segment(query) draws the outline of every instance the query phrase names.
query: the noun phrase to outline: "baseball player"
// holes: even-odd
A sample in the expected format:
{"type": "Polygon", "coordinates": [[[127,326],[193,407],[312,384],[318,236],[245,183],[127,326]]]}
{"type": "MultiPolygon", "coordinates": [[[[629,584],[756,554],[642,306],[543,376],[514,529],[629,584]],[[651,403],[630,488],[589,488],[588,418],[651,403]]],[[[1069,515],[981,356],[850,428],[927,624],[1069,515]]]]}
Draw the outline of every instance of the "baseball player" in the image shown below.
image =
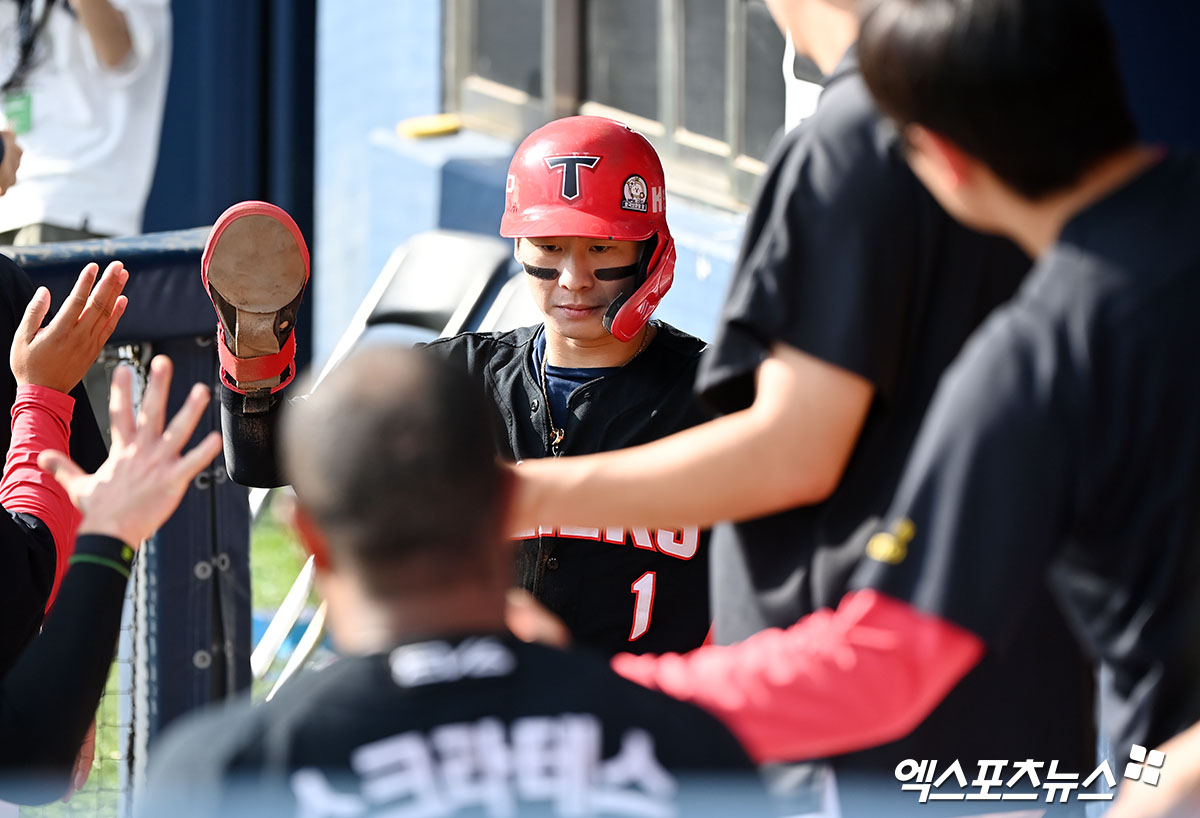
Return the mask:
{"type": "MultiPolygon", "coordinates": [[[[44,616],[60,587],[73,547],[69,508],[50,519],[43,501],[38,500],[37,479],[11,484],[0,496],[0,503],[8,513],[0,516],[0,523],[8,546],[3,550],[6,563],[0,573],[0,649],[0,673],[9,668],[40,628],[44,616]]],[[[69,409],[65,415],[69,428],[69,444],[73,458],[91,472],[96,470],[108,454],[84,389],[77,379],[67,386],[69,409]]],[[[21,323],[27,304],[34,299],[36,289],[26,273],[6,256],[0,256],[0,342],[8,346],[22,330],[21,323]]],[[[96,287],[94,303],[112,309],[128,275],[119,263],[113,263],[102,276],[89,264],[77,282],[77,288],[96,287]]],[[[7,407],[7,415],[18,402],[19,386],[11,371],[0,377],[0,407],[7,407]]],[[[11,435],[7,428],[0,432],[0,443],[7,452],[11,435]]],[[[89,339],[87,349],[99,354],[107,335],[96,344],[89,339]]],[[[77,289],[78,296],[85,300],[89,297],[87,289],[77,289]]],[[[60,353],[64,366],[69,356],[60,353]]]]}
{"type": "Polygon", "coordinates": [[[262,706],[244,702],[178,723],[156,743],[140,812],[147,816],[305,815],[350,817],[363,815],[760,816],[770,814],[750,761],[727,730],[705,712],[618,679],[599,657],[521,643],[504,630],[505,595],[510,586],[512,555],[501,529],[510,493],[494,452],[491,400],[459,368],[415,351],[378,345],[351,353],[307,400],[289,407],[282,429],[286,470],[299,498],[298,531],[316,559],[319,590],[327,601],[331,632],[346,657],[293,683],[262,706]]]}
{"type": "Polygon", "coordinates": [[[0,670],[0,798],[21,803],[45,803],[83,785],[92,756],[81,769],[76,762],[107,678],[120,622],[131,560],[140,543],[171,514],[192,479],[216,454],[221,443],[214,434],[184,455],[181,451],[208,403],[207,389],[197,386],[168,426],[165,411],[170,375],[169,361],[155,359],[136,430],[130,402],[130,372],[116,373],[111,410],[114,432],[112,453],[91,475],[67,457],[73,399],[68,393],[88,369],[124,311],[125,297],[119,294],[128,276],[119,263],[112,263],[98,282],[96,265],[86,266],[71,296],[45,328],[39,328],[51,305],[47,290],[38,288],[15,332],[11,361],[17,387],[13,411],[13,435],[0,495],[4,507],[2,540],[3,628],[17,636],[25,626],[21,605],[31,593],[21,586],[44,582],[41,597],[32,603],[39,619],[51,581],[59,595],[40,636],[33,634],[25,650],[5,658],[0,670]],[[40,551],[47,540],[50,553],[47,566],[40,551]]]}
{"type": "MultiPolygon", "coordinates": [[[[1009,242],[976,234],[957,225],[923,188],[904,162],[902,144],[870,98],[856,66],[854,5],[840,0],[791,0],[771,4],[778,22],[829,76],[814,115],[776,144],[751,213],[716,338],[702,359],[696,388],[724,417],[637,450],[521,466],[518,484],[536,508],[523,521],[627,519],[647,526],[739,520],[716,526],[713,536],[714,622],[717,642],[732,643],[839,603],[859,562],[868,536],[888,508],[926,408],[943,371],[987,313],[1014,294],[1030,260],[1009,242]]],[[[917,731],[882,748],[835,759],[838,778],[891,775],[905,758],[1052,758],[1083,767],[1093,756],[1090,672],[1048,590],[1039,586],[1002,647],[991,653],[917,731]]],[[[821,807],[830,786],[821,771],[807,771],[821,807]]],[[[842,812],[857,813],[856,788],[840,787],[842,812]]],[[[828,748],[822,756],[857,749],[846,745],[828,748]]]]}
{"type": "MultiPolygon", "coordinates": [[[[519,461],[609,450],[644,443],[701,422],[706,417],[692,397],[692,385],[704,343],[650,316],[673,282],[675,248],[666,220],[663,169],[647,139],[617,121],[597,117],[569,117],[537,129],[519,147],[510,165],[500,235],[511,239],[544,323],[504,333],[469,333],[429,344],[425,349],[462,365],[485,389],[499,410],[495,436],[500,455],[519,461]]],[[[578,643],[609,653],[686,650],[702,643],[709,629],[707,533],[692,525],[676,527],[621,527],[615,517],[598,526],[563,525],[517,531],[517,582],[563,620],[578,643]]],[[[257,444],[270,439],[275,396],[290,377],[294,344],[291,324],[308,271],[299,233],[281,211],[265,222],[271,205],[241,204],[217,222],[205,253],[205,279],[218,310],[227,457],[234,479],[249,484],[278,484],[272,461],[257,444]],[[260,299],[257,314],[251,307],[261,282],[282,282],[272,301],[260,299]],[[255,254],[264,245],[276,249],[267,266],[255,254]],[[257,242],[244,238],[257,230],[267,237],[257,242]]]]}
{"type": "Polygon", "coordinates": [[[973,668],[1004,645],[1041,583],[1050,583],[1090,654],[1109,670],[1100,690],[1102,721],[1115,754],[1158,744],[1200,718],[1200,547],[1200,325],[1200,255],[1194,225],[1200,217],[1200,165],[1137,144],[1103,14],[1092,0],[923,0],[879,0],[865,15],[858,50],[868,84],[897,121],[918,175],[952,213],[973,225],[1010,235],[1038,260],[1027,281],[975,334],[938,387],[882,530],[868,540],[866,560],[836,610],[821,610],[786,630],[769,629],[737,645],[706,647],[684,657],[620,657],[621,672],[718,711],[760,758],[821,756],[889,740],[914,728],[973,668]]]}

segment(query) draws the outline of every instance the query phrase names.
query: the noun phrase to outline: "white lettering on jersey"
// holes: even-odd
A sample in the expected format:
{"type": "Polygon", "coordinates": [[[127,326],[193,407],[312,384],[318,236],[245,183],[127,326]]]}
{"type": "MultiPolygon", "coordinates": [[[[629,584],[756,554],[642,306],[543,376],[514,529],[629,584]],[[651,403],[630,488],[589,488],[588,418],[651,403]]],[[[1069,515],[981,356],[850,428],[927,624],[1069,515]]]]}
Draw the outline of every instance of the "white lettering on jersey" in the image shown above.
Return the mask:
{"type": "Polygon", "coordinates": [[[294,772],[290,779],[300,818],[353,818],[380,811],[394,818],[440,818],[475,807],[490,816],[516,816],[522,803],[540,802],[550,805],[554,814],[564,816],[623,815],[635,818],[666,818],[676,814],[672,801],[678,784],[656,759],[652,737],[640,728],[625,732],[618,752],[610,759],[602,759],[603,736],[600,721],[590,713],[517,718],[508,731],[497,718],[440,726],[427,735],[415,730],[362,746],[351,754],[351,768],[360,780],[358,794],[335,791],[321,771],[311,767],[294,772]]]}
{"type": "Polygon", "coordinates": [[[428,684],[452,682],[464,678],[483,678],[507,675],[515,669],[515,659],[509,649],[493,637],[476,637],[467,639],[455,646],[439,641],[417,643],[398,647],[392,653],[389,661],[394,681],[402,687],[415,687],[428,684]]]}
{"type": "Polygon", "coordinates": [[[657,529],[656,544],[659,551],[665,554],[689,561],[697,553],[699,541],[699,528],[694,527],[686,527],[678,532],[670,529],[657,529]]]}
{"type": "Polygon", "coordinates": [[[656,571],[647,571],[631,584],[630,590],[635,596],[635,613],[633,623],[628,641],[635,641],[647,632],[651,622],[656,576],[656,571]]]}
{"type": "Polygon", "coordinates": [[[657,529],[652,536],[650,530],[644,527],[635,527],[629,530],[612,527],[601,529],[593,527],[563,526],[558,528],[542,526],[537,529],[524,529],[513,534],[511,539],[520,540],[543,536],[556,536],[620,544],[631,540],[634,547],[646,550],[655,550],[663,554],[684,560],[691,560],[698,552],[700,528],[690,525],[680,530],[666,529],[657,529]]]}

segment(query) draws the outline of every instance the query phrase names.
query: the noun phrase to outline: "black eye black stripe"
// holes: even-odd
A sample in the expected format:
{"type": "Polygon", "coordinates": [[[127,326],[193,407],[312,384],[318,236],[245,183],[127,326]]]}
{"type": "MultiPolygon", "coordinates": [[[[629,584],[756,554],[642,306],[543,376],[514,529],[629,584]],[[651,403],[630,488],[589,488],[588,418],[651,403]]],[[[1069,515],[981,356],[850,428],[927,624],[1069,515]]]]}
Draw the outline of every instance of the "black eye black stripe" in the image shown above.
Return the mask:
{"type": "MultiPolygon", "coordinates": [[[[598,281],[615,281],[636,275],[639,269],[639,264],[634,264],[618,267],[595,269],[594,274],[598,281]]],[[[522,265],[526,273],[539,279],[546,280],[555,280],[561,272],[555,268],[538,267],[523,262],[522,265]]]]}
{"type": "Polygon", "coordinates": [[[636,263],[625,266],[608,268],[595,269],[594,274],[597,280],[608,281],[613,281],[618,280],[636,275],[639,269],[639,264],[636,263]]]}
{"type": "Polygon", "coordinates": [[[522,265],[526,273],[536,278],[544,280],[553,280],[557,278],[560,271],[555,268],[538,267],[522,262],[522,265]]]}

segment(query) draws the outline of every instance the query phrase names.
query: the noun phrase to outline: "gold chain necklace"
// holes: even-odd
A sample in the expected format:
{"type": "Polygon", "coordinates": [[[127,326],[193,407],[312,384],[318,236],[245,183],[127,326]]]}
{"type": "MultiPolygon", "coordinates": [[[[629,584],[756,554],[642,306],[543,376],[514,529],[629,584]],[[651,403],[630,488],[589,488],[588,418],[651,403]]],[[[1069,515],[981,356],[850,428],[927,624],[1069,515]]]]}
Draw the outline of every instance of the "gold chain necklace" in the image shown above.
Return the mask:
{"type": "MultiPolygon", "coordinates": [[[[550,446],[552,455],[558,456],[565,435],[565,429],[556,425],[553,417],[548,390],[546,369],[548,356],[548,348],[543,351],[540,372],[540,383],[551,433],[550,446]]],[[[633,355],[620,365],[620,368],[626,366],[643,352],[649,344],[652,334],[651,326],[646,326],[643,331],[642,341],[633,355]]]]}

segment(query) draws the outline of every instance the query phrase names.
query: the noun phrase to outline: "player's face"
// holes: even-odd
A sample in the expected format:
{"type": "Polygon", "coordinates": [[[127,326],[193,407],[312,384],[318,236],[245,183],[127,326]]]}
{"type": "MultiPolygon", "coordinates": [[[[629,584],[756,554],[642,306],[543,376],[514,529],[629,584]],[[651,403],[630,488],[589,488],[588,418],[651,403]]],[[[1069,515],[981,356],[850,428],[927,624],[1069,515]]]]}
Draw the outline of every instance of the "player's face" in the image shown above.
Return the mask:
{"type": "Polygon", "coordinates": [[[621,294],[631,292],[635,284],[635,277],[628,274],[614,280],[612,271],[631,266],[637,261],[639,246],[635,241],[610,241],[578,237],[540,237],[518,241],[516,254],[518,261],[539,271],[538,275],[527,275],[534,301],[544,316],[547,330],[578,342],[605,341],[613,338],[603,327],[602,318],[609,305],[621,294]]]}

